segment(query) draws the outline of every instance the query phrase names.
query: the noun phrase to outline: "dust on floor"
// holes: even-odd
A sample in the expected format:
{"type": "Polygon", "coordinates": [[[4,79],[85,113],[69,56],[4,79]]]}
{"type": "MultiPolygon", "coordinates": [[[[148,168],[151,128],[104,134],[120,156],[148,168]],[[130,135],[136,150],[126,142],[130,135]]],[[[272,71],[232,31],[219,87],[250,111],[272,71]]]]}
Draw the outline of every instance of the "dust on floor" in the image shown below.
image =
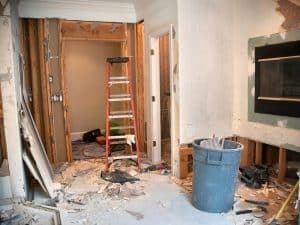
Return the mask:
{"type": "MultiPolygon", "coordinates": [[[[152,171],[145,173],[139,173],[135,163],[129,160],[117,161],[112,164],[111,171],[119,170],[124,171],[140,180],[123,184],[108,182],[101,178],[101,173],[104,169],[104,165],[103,160],[79,160],[70,164],[66,164],[56,170],[56,180],[64,185],[57,199],[57,206],[61,212],[63,224],[81,224],[85,225],[108,224],[112,225],[117,224],[161,224],[180,225],[184,224],[231,225],[259,225],[265,223],[265,218],[257,218],[258,214],[235,215],[235,210],[228,213],[219,213],[213,214],[200,211],[193,207],[191,203],[191,176],[184,180],[179,180],[161,171],[152,171]]],[[[255,193],[257,190],[248,189],[239,182],[237,194],[240,194],[247,198],[253,197],[250,193],[255,193]],[[246,192],[248,195],[241,192],[246,192]]],[[[240,204],[238,200],[234,210],[246,209],[247,205],[240,204]]],[[[148,171],[145,169],[150,164],[143,164],[144,171],[148,171]]],[[[293,212],[290,216],[294,216],[293,212]]]]}
{"type": "MultiPolygon", "coordinates": [[[[170,224],[174,225],[191,224],[210,224],[219,225],[224,224],[228,225],[235,224],[226,218],[227,214],[213,214],[202,212],[194,208],[190,202],[189,196],[182,192],[181,188],[172,181],[170,175],[162,175],[160,171],[156,171],[144,173],[139,173],[135,164],[131,160],[122,161],[118,161],[113,164],[111,170],[119,169],[139,179],[139,181],[132,183],[128,182],[122,185],[117,183],[111,183],[104,180],[100,177],[101,172],[104,168],[103,160],[80,160],[64,166],[57,170],[57,175],[56,180],[63,184],[64,186],[57,200],[57,206],[61,212],[63,224],[69,225],[74,224],[94,225],[99,224],[103,225],[126,224],[170,224]]],[[[150,166],[147,164],[143,164],[143,168],[150,166]]]]}

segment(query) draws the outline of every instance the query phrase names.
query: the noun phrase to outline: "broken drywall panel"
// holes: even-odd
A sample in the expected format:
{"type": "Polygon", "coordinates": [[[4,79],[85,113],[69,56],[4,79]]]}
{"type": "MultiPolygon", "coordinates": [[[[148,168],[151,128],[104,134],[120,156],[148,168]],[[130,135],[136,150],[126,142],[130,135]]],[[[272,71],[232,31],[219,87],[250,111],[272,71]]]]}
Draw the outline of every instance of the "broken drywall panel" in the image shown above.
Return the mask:
{"type": "Polygon", "coordinates": [[[23,225],[27,224],[36,225],[61,225],[62,223],[60,214],[59,210],[55,208],[42,205],[36,204],[29,202],[24,202],[22,203],[13,205],[13,208],[5,211],[2,211],[1,214],[0,222],[4,224],[16,224],[23,225]]]}
{"type": "Polygon", "coordinates": [[[20,17],[29,18],[58,18],[72,20],[92,21],[113,22],[121,22],[136,23],[136,17],[134,5],[133,3],[125,2],[99,1],[90,1],[86,0],[80,1],[74,1],[70,2],[65,0],[61,1],[55,1],[47,0],[43,1],[35,0],[21,0],[19,4],[19,11],[20,17]]]}
{"type": "Polygon", "coordinates": [[[180,143],[191,143],[195,138],[204,137],[209,137],[214,133],[218,136],[229,136],[232,134],[233,82],[233,32],[234,12],[233,7],[228,7],[228,5],[234,5],[235,1],[226,1],[207,0],[203,1],[191,0],[178,0],[178,13],[179,57],[179,63],[180,115],[180,143]]]}
{"type": "Polygon", "coordinates": [[[273,34],[265,36],[257,37],[249,39],[248,46],[249,55],[248,74],[248,121],[267,124],[277,126],[288,128],[296,129],[300,130],[300,118],[272,115],[268,114],[256,113],[254,111],[254,106],[255,98],[252,94],[254,88],[255,93],[255,72],[251,69],[255,67],[255,62],[254,55],[252,53],[256,47],[259,47],[267,45],[284,43],[286,42],[295,41],[300,39],[300,29],[294,29],[289,31],[280,33],[273,34]]]}
{"type": "Polygon", "coordinates": [[[32,175],[38,182],[44,191],[47,193],[47,189],[44,184],[40,174],[32,158],[25,150],[23,153],[23,159],[27,167],[32,175]]]}
{"type": "MultiPolygon", "coordinates": [[[[54,197],[55,186],[53,182],[53,171],[50,163],[47,157],[43,144],[39,135],[33,119],[28,106],[24,99],[22,105],[21,122],[21,126],[23,130],[23,134],[24,138],[27,143],[29,152],[30,151],[35,164],[38,170],[38,172],[35,170],[31,170],[29,171],[36,171],[32,173],[34,174],[39,173],[42,180],[42,187],[46,189],[50,197],[54,197]]],[[[25,154],[25,161],[28,166],[32,169],[31,165],[27,159],[25,154]]],[[[25,95],[24,98],[27,99],[25,95]]],[[[40,179],[37,180],[40,182],[40,179]]]]}
{"type": "MultiPolygon", "coordinates": [[[[10,74],[10,79],[5,81],[1,81],[1,87],[3,107],[4,123],[5,135],[8,152],[8,161],[11,166],[10,171],[10,179],[11,189],[13,197],[26,197],[26,192],[24,168],[22,160],[22,152],[20,134],[18,115],[18,94],[17,87],[20,86],[18,80],[19,73],[18,68],[18,61],[15,60],[18,57],[17,50],[18,45],[14,45],[17,38],[17,33],[16,24],[17,18],[7,17],[9,16],[0,16],[0,50],[1,54],[0,61],[0,74],[10,74]]],[[[16,1],[11,1],[10,4],[12,4],[16,1]]],[[[16,17],[18,16],[12,14],[16,17]]]]}
{"type": "Polygon", "coordinates": [[[9,175],[7,176],[0,176],[0,202],[3,199],[12,198],[11,188],[10,179],[9,175]]]}
{"type": "Polygon", "coordinates": [[[11,187],[10,182],[9,171],[8,160],[6,159],[4,159],[1,166],[0,171],[0,201],[2,201],[2,199],[11,198],[12,198],[11,187]]]}
{"type": "Polygon", "coordinates": [[[22,95],[20,115],[20,119],[22,131],[22,135],[24,143],[26,143],[25,147],[27,151],[31,153],[30,158],[26,151],[23,154],[23,158],[26,164],[29,168],[33,175],[38,181],[41,185],[44,190],[46,190],[50,197],[53,198],[55,197],[55,189],[59,187],[53,182],[53,170],[51,165],[48,159],[44,146],[42,142],[34,121],[28,104],[28,97],[25,86],[24,71],[22,68],[22,95]]]}
{"type": "Polygon", "coordinates": [[[298,0],[277,0],[278,6],[277,11],[283,15],[285,19],[284,22],[280,25],[286,30],[288,30],[294,28],[300,28],[300,1],[298,0]]]}

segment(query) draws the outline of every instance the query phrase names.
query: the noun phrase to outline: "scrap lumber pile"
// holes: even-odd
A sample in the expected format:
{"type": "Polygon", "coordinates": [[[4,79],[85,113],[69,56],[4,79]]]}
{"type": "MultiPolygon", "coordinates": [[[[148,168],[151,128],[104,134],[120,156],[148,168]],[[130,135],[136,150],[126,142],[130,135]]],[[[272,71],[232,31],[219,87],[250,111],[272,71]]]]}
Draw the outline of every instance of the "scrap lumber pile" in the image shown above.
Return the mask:
{"type": "MultiPolygon", "coordinates": [[[[293,185],[289,183],[278,183],[276,178],[272,176],[269,179],[268,183],[264,184],[261,188],[257,189],[252,188],[247,186],[238,179],[236,191],[235,195],[236,195],[234,207],[234,210],[238,210],[251,208],[254,206],[242,200],[244,199],[249,199],[255,201],[264,202],[268,202],[268,205],[266,206],[267,212],[259,213],[253,213],[252,215],[256,218],[260,218],[263,224],[268,224],[273,215],[277,213],[285,200],[287,198],[293,187],[293,185]]],[[[294,196],[292,200],[289,203],[283,214],[279,220],[280,225],[290,225],[297,224],[297,209],[295,208],[296,200],[297,196],[294,196]]],[[[181,186],[184,192],[191,195],[192,189],[192,173],[185,179],[179,179],[175,177],[172,177],[173,182],[174,182],[181,186]]],[[[234,216],[238,218],[240,216],[236,215],[234,216]]]]}
{"type": "MultiPolygon", "coordinates": [[[[248,199],[256,199],[260,201],[266,201],[270,204],[266,207],[268,211],[262,215],[262,219],[264,223],[268,223],[270,218],[279,211],[280,208],[292,189],[293,185],[286,183],[279,184],[275,178],[271,177],[268,184],[263,185],[263,187],[259,189],[254,189],[247,187],[242,183],[238,182],[238,186],[236,194],[248,199]]],[[[294,198],[288,205],[279,221],[281,225],[286,224],[297,224],[297,210],[295,209],[296,195],[294,198]]]]}

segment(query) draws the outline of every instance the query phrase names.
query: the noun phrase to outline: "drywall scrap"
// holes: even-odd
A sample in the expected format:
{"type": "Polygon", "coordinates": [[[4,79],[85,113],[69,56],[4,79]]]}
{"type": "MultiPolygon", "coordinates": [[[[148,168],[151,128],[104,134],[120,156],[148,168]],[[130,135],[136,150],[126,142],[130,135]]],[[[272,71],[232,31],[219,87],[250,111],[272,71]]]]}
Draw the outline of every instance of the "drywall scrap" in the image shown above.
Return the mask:
{"type": "Polygon", "coordinates": [[[0,212],[0,224],[7,225],[15,224],[22,225],[60,225],[62,224],[61,219],[60,213],[58,209],[51,207],[38,204],[36,204],[29,202],[25,202],[23,203],[17,204],[11,209],[3,211],[0,212]]]}
{"type": "Polygon", "coordinates": [[[32,157],[32,160],[29,160],[28,154],[23,155],[23,160],[25,157],[25,163],[29,168],[35,178],[37,178],[37,174],[40,175],[38,180],[41,186],[47,190],[47,192],[51,198],[55,198],[54,190],[53,175],[53,171],[50,163],[48,159],[42,142],[36,128],[28,106],[23,100],[20,106],[22,106],[21,117],[21,123],[22,133],[23,139],[26,144],[28,153],[29,151],[32,157]],[[36,168],[36,172],[33,172],[35,169],[36,168]]]}
{"type": "Polygon", "coordinates": [[[28,152],[24,151],[22,157],[24,162],[28,168],[32,175],[38,182],[44,191],[47,193],[47,189],[44,185],[42,178],[35,164],[33,159],[32,158],[29,154],[28,152]]]}
{"type": "Polygon", "coordinates": [[[38,181],[41,186],[48,194],[51,198],[55,198],[56,195],[55,190],[60,188],[58,184],[54,184],[53,179],[53,170],[51,165],[49,161],[44,147],[34,121],[29,107],[27,94],[24,82],[24,70],[22,70],[22,94],[20,116],[20,121],[21,125],[22,133],[23,144],[25,148],[23,156],[23,159],[28,167],[34,178],[38,181]]]}
{"type": "MultiPolygon", "coordinates": [[[[101,176],[101,172],[105,170],[105,165],[103,160],[94,159],[96,160],[87,160],[75,161],[71,163],[66,163],[56,170],[55,182],[60,182],[63,186],[60,193],[61,193],[57,198],[57,203],[58,207],[70,209],[72,205],[77,207],[86,205],[90,198],[94,198],[99,196],[103,199],[112,199],[116,200],[133,198],[139,196],[144,195],[143,188],[137,183],[133,183],[127,182],[122,184],[120,183],[114,183],[104,180],[101,176]]],[[[112,164],[111,168],[116,171],[121,171],[125,172],[137,181],[138,181],[138,169],[135,164],[135,162],[129,161],[117,161],[112,164]]]]}

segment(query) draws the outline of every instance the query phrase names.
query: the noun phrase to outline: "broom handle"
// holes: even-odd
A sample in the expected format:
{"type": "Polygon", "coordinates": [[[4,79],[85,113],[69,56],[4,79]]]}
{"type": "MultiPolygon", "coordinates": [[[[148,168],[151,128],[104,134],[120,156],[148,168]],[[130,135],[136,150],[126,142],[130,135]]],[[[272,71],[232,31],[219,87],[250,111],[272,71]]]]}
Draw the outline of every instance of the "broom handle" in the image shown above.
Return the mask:
{"type": "Polygon", "coordinates": [[[295,193],[299,185],[299,180],[295,185],[294,187],[287,198],[277,214],[275,218],[276,220],[280,218],[285,208],[291,199],[292,197],[295,193]]]}

